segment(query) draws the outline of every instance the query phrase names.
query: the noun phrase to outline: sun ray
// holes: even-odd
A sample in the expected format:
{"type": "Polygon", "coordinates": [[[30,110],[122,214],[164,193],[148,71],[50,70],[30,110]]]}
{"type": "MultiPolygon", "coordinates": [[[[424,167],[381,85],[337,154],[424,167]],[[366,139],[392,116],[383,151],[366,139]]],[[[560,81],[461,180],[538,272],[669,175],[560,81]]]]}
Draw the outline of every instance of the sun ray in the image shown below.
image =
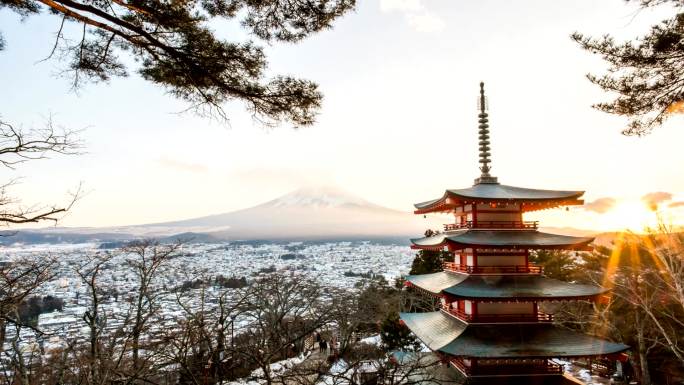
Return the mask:
{"type": "Polygon", "coordinates": [[[635,234],[630,234],[630,238],[628,242],[629,248],[629,253],[631,268],[635,269],[639,272],[641,269],[641,254],[639,248],[638,236],[634,235],[635,234]]]}
{"type": "MultiPolygon", "coordinates": [[[[666,268],[663,263],[663,262],[657,255],[657,247],[650,236],[643,236],[643,243],[645,246],[645,250],[649,253],[652,260],[656,266],[658,270],[662,270],[666,268]]],[[[660,234],[653,234],[654,237],[658,237],[660,234]]]]}
{"type": "MultiPolygon", "coordinates": [[[[620,261],[620,259],[624,245],[624,232],[618,232],[614,242],[614,246],[611,251],[611,254],[605,268],[604,274],[601,286],[609,290],[607,294],[604,294],[604,298],[610,307],[612,300],[614,284],[614,276],[620,261]]],[[[604,335],[608,327],[608,320],[604,319],[599,319],[601,313],[597,312],[595,314],[595,326],[594,334],[600,336],[604,335]]]]}

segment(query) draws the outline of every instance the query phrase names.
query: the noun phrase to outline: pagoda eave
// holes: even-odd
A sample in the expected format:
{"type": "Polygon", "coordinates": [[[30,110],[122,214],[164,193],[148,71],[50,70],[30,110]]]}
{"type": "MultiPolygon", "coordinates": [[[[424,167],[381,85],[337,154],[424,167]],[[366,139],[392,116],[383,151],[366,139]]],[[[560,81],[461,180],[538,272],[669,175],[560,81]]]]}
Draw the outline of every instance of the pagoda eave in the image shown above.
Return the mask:
{"type": "Polygon", "coordinates": [[[435,295],[440,295],[444,289],[457,285],[470,277],[467,274],[447,272],[443,271],[435,273],[415,275],[409,275],[405,277],[408,286],[417,288],[428,293],[435,295]]]}
{"type": "Polygon", "coordinates": [[[469,201],[446,202],[446,201],[437,202],[432,206],[424,208],[419,208],[414,210],[413,214],[431,214],[440,213],[445,214],[454,212],[463,205],[474,204],[515,204],[519,203],[521,206],[521,213],[551,209],[563,206],[580,206],[584,204],[584,200],[578,199],[574,200],[554,201],[509,200],[495,199],[479,199],[481,200],[469,201]]]}
{"type": "Polygon", "coordinates": [[[471,299],[483,301],[522,301],[561,300],[594,298],[604,294],[610,290],[598,286],[577,284],[573,284],[538,275],[529,275],[527,276],[504,276],[493,279],[485,276],[471,276],[457,284],[443,289],[444,294],[454,298],[465,299],[471,299]]]}
{"type": "MultiPolygon", "coordinates": [[[[516,249],[523,250],[527,249],[534,250],[561,250],[584,251],[591,251],[594,249],[587,244],[577,245],[543,245],[545,246],[537,245],[520,245],[511,244],[507,245],[497,245],[496,247],[511,249],[516,249]]],[[[436,245],[421,245],[413,244],[409,247],[414,250],[427,250],[438,251],[450,246],[452,246],[452,250],[460,250],[468,248],[493,248],[493,245],[488,244],[462,243],[456,243],[447,241],[436,245]]]]}
{"type": "Polygon", "coordinates": [[[448,272],[442,272],[418,275],[410,275],[405,278],[408,286],[415,287],[434,296],[443,296],[448,300],[454,301],[461,299],[472,300],[484,302],[519,302],[544,301],[596,300],[610,290],[598,286],[569,283],[538,275],[513,275],[496,277],[448,272]]]}
{"type": "Polygon", "coordinates": [[[465,296],[451,295],[452,300],[457,300],[459,299],[476,301],[481,302],[497,302],[501,303],[508,302],[554,302],[577,301],[586,301],[597,302],[603,294],[595,294],[597,295],[577,296],[564,296],[542,297],[532,296],[524,297],[526,296],[504,297],[483,297],[465,296]]]}
{"type": "Polygon", "coordinates": [[[563,249],[568,250],[591,251],[589,244],[594,241],[594,237],[576,237],[544,233],[534,230],[497,230],[475,229],[463,229],[450,231],[427,237],[411,239],[412,247],[418,249],[438,250],[444,247],[448,247],[452,250],[457,250],[469,248],[519,249],[563,249]]]}
{"type": "Polygon", "coordinates": [[[492,183],[494,184],[477,184],[467,189],[452,189],[446,190],[442,197],[428,201],[415,204],[414,214],[424,214],[438,212],[452,211],[460,206],[470,204],[489,204],[493,203],[510,204],[521,204],[521,212],[533,211],[561,206],[583,205],[583,200],[579,198],[584,194],[584,191],[563,191],[530,189],[492,183]]]}
{"type": "Polygon", "coordinates": [[[411,249],[416,250],[427,250],[438,251],[443,249],[446,245],[446,243],[444,244],[442,244],[434,246],[421,246],[413,244],[410,247],[411,249]]]}
{"type": "Polygon", "coordinates": [[[487,325],[467,324],[441,312],[441,311],[425,313],[400,313],[400,318],[409,329],[425,344],[432,350],[455,357],[493,359],[550,358],[598,357],[612,355],[626,351],[629,347],[623,344],[610,342],[549,324],[521,324],[487,325]]]}
{"type": "MultiPolygon", "coordinates": [[[[461,358],[496,359],[569,359],[581,359],[590,358],[597,359],[601,358],[614,359],[620,354],[630,349],[626,347],[611,353],[596,353],[574,354],[566,354],[548,355],[540,354],[536,355],[528,352],[523,352],[519,355],[514,354],[497,356],[496,357],[482,356],[456,356],[448,353],[444,353],[449,356],[461,358]]],[[[438,352],[443,353],[441,350],[438,352]]]]}

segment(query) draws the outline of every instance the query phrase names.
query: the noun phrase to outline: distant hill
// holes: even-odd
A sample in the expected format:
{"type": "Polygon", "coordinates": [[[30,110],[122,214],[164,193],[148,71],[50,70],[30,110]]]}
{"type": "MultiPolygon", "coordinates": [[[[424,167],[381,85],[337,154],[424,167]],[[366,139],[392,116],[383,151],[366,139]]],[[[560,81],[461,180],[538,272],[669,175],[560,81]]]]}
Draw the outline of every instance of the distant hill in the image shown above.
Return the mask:
{"type": "Polygon", "coordinates": [[[550,233],[570,236],[587,237],[593,236],[597,236],[601,232],[590,230],[573,228],[571,227],[549,227],[543,226],[539,228],[540,231],[550,233]]]}
{"type": "Polygon", "coordinates": [[[37,244],[50,243],[54,244],[67,243],[75,244],[78,243],[101,242],[117,242],[129,240],[135,237],[130,234],[125,234],[111,233],[92,231],[79,232],[71,229],[59,228],[49,228],[51,229],[33,230],[0,231],[0,245],[25,244],[37,244]]]}

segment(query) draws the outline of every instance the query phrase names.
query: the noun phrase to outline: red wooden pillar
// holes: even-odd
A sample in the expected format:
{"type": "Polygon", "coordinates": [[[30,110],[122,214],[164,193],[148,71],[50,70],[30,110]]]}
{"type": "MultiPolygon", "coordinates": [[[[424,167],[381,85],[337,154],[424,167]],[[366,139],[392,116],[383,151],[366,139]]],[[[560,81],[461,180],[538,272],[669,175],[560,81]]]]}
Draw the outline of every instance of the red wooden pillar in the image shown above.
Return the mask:
{"type": "Polygon", "coordinates": [[[456,254],[453,246],[449,243],[447,243],[447,250],[452,257],[450,262],[451,262],[455,263],[456,261],[456,257],[455,259],[456,254]]]}
{"type": "Polygon", "coordinates": [[[472,319],[475,320],[478,318],[478,306],[479,302],[475,301],[472,301],[472,319]]]}
{"type": "Polygon", "coordinates": [[[472,211],[471,209],[472,215],[472,227],[477,227],[477,221],[478,223],[477,216],[477,204],[478,203],[474,202],[470,205],[472,206],[472,211]]]}

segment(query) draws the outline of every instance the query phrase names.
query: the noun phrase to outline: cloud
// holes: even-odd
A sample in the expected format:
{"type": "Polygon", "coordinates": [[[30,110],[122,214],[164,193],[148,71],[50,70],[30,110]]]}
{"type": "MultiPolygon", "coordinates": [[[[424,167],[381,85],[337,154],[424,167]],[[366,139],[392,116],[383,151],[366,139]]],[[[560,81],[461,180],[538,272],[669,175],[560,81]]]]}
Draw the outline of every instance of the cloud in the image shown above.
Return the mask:
{"type": "Polygon", "coordinates": [[[595,200],[595,201],[585,204],[583,207],[584,210],[598,213],[602,214],[607,212],[615,206],[616,202],[615,198],[608,197],[604,197],[595,200]]]}
{"type": "Polygon", "coordinates": [[[641,200],[647,205],[649,209],[655,211],[658,209],[658,205],[661,203],[672,199],[672,194],[665,192],[652,192],[642,196],[641,200]]]}
{"type": "Polygon", "coordinates": [[[176,170],[195,173],[203,173],[208,171],[208,167],[201,164],[185,162],[180,160],[168,158],[169,157],[163,157],[158,159],[158,163],[163,167],[171,169],[176,170]]]}
{"type": "Polygon", "coordinates": [[[668,204],[668,207],[671,208],[683,207],[684,205],[684,201],[676,201],[668,204]]]}
{"type": "Polygon", "coordinates": [[[430,11],[426,8],[421,0],[380,0],[380,10],[387,13],[392,12],[399,12],[403,13],[407,23],[410,27],[419,32],[424,32],[428,33],[442,31],[446,26],[445,21],[436,14],[430,11]]]}

